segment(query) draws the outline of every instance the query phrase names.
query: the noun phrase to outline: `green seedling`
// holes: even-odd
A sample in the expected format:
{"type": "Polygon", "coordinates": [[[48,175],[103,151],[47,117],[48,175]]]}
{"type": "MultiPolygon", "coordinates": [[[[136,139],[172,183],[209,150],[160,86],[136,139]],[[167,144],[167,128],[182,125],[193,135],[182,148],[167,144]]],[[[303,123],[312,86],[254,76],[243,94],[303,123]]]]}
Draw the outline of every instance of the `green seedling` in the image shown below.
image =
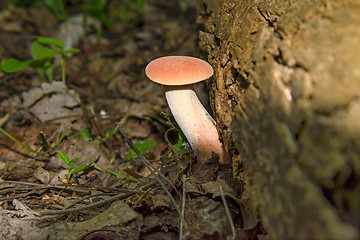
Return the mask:
{"type": "MultiPolygon", "coordinates": [[[[93,165],[101,169],[102,170],[107,172],[113,175],[123,179],[127,179],[128,180],[137,182],[139,177],[139,176],[132,172],[133,171],[126,171],[129,175],[133,175],[132,176],[128,176],[123,173],[124,171],[120,173],[118,172],[113,171],[102,166],[93,161],[93,165]]],[[[126,169],[130,163],[129,161],[126,166],[126,169]]]]}
{"type": "Polygon", "coordinates": [[[58,152],[58,154],[62,162],[63,161],[68,167],[67,182],[68,184],[72,175],[73,174],[81,171],[89,167],[89,165],[84,164],[80,164],[74,168],[71,168],[71,166],[79,160],[79,157],[73,158],[75,159],[70,159],[67,155],[61,152],[58,152]]]}
{"type": "MultiPolygon", "coordinates": [[[[134,145],[139,151],[142,154],[146,153],[148,151],[153,149],[157,144],[157,142],[149,140],[143,140],[145,141],[140,141],[134,144],[134,145]]],[[[129,153],[125,158],[129,160],[130,159],[136,159],[138,156],[133,149],[130,149],[128,153],[129,153]]]]}
{"type": "Polygon", "coordinates": [[[66,132],[64,132],[66,131],[62,132],[61,136],[58,138],[56,142],[51,144],[51,148],[53,148],[60,145],[62,141],[65,137],[66,136],[66,132]]]}
{"type": "Polygon", "coordinates": [[[122,0],[124,1],[119,1],[117,2],[113,1],[112,4],[112,9],[109,9],[108,13],[113,20],[115,21],[119,21],[123,23],[129,23],[133,18],[142,14],[143,14],[145,5],[145,0],[122,0]]]}
{"type": "MultiPolygon", "coordinates": [[[[138,180],[141,176],[138,175],[132,171],[127,167],[132,163],[128,162],[124,169],[121,173],[115,172],[104,167],[96,163],[98,159],[97,157],[97,159],[93,159],[93,161],[91,165],[88,166],[95,166],[115,176],[132,181],[138,181],[138,180]],[[125,175],[124,172],[128,174],[129,176],[125,175]]],[[[105,137],[97,136],[95,138],[101,141],[105,141],[105,140],[109,139],[117,133],[119,127],[117,126],[109,129],[105,131],[105,137]]],[[[94,138],[92,138],[89,133],[88,129],[83,129],[78,132],[72,135],[71,137],[74,137],[79,136],[85,140],[86,141],[92,141],[94,138]]],[[[150,141],[145,141],[145,142],[144,146],[140,146],[141,149],[144,154],[147,150],[151,150],[153,148],[152,145],[156,145],[156,142],[150,141]]],[[[127,159],[132,159],[137,157],[136,153],[132,150],[130,151],[129,151],[131,156],[127,159]]],[[[112,158],[115,158],[115,154],[113,154],[112,158]]],[[[140,142],[138,145],[142,145],[140,142]]],[[[111,163],[114,160],[110,160],[111,163]]]]}
{"type": "Polygon", "coordinates": [[[77,132],[72,135],[71,135],[70,139],[71,138],[79,136],[84,140],[88,142],[93,141],[93,138],[91,137],[89,132],[88,129],[81,129],[81,130],[77,132]]]}
{"type": "Polygon", "coordinates": [[[143,13],[144,9],[144,0],[136,0],[136,9],[138,13],[143,13]]]}
{"type": "Polygon", "coordinates": [[[192,153],[192,150],[184,147],[184,136],[182,132],[177,130],[178,132],[178,140],[176,144],[174,145],[173,146],[178,154],[180,155],[190,153],[192,153]]]}
{"type": "MultiPolygon", "coordinates": [[[[109,29],[113,22],[109,15],[107,7],[109,0],[91,0],[89,1],[85,1],[81,6],[83,13],[84,23],[86,26],[88,17],[90,16],[96,19],[100,22],[104,29],[109,29]]],[[[116,10],[117,14],[121,21],[126,22],[128,18],[129,13],[132,11],[132,7],[135,1],[129,0],[124,1],[120,1],[117,9],[116,10]]],[[[136,10],[139,14],[143,13],[144,9],[144,0],[136,0],[135,4],[136,10]]],[[[102,35],[102,28],[97,28],[97,40],[99,41],[102,35]]]]}
{"type": "Polygon", "coordinates": [[[65,8],[65,4],[68,2],[74,2],[74,0],[67,0],[69,1],[63,0],[13,0],[9,0],[9,2],[17,6],[22,7],[27,7],[38,8],[42,6],[46,6],[56,17],[58,20],[63,21],[65,20],[69,17],[65,8]]]}
{"type": "Polygon", "coordinates": [[[105,135],[104,137],[98,136],[100,135],[96,136],[96,140],[97,139],[101,141],[104,141],[109,139],[115,135],[117,134],[118,130],[118,126],[116,126],[111,128],[110,128],[106,130],[105,131],[105,135]]]}
{"type": "Polygon", "coordinates": [[[65,84],[66,80],[66,75],[65,71],[66,61],[66,55],[80,52],[80,50],[74,48],[63,51],[64,45],[60,40],[53,38],[43,37],[37,36],[31,46],[31,53],[34,59],[22,61],[14,58],[4,59],[1,64],[1,69],[7,73],[16,72],[21,70],[27,66],[34,68],[38,73],[42,81],[45,82],[46,80],[51,83],[53,80],[53,70],[55,61],[55,57],[57,54],[60,55],[60,60],[62,72],[62,80],[65,84]]]}
{"type": "Polygon", "coordinates": [[[0,126],[0,132],[1,132],[12,140],[19,145],[24,148],[31,152],[36,154],[38,156],[42,156],[49,157],[49,154],[48,154],[44,152],[39,152],[31,148],[25,144],[18,140],[9,133],[2,128],[0,126]]]}
{"type": "Polygon", "coordinates": [[[64,1],[62,0],[45,0],[45,4],[54,14],[60,21],[63,21],[67,19],[68,18],[68,14],[65,8],[64,1]]]}
{"type": "Polygon", "coordinates": [[[66,131],[62,132],[61,136],[55,141],[57,142],[52,142],[50,145],[46,138],[45,134],[41,131],[39,133],[39,137],[41,141],[41,145],[43,146],[43,150],[44,148],[47,152],[49,151],[53,148],[60,145],[62,141],[66,136],[66,131]]]}
{"type": "Polygon", "coordinates": [[[104,27],[105,29],[109,29],[112,22],[110,18],[107,15],[106,9],[107,1],[108,0],[91,0],[93,1],[88,1],[80,6],[83,10],[83,17],[84,25],[87,25],[87,20],[89,15],[90,16],[100,21],[100,22],[102,26],[97,28],[97,41],[99,42],[102,36],[102,27],[104,27]]]}
{"type": "Polygon", "coordinates": [[[81,7],[83,10],[84,23],[86,23],[87,17],[91,16],[99,20],[103,26],[108,30],[111,24],[111,20],[108,17],[106,12],[107,0],[92,0],[84,3],[81,7]]]}
{"type": "MultiPolygon", "coordinates": [[[[138,181],[138,179],[136,175],[132,176],[128,176],[123,173],[119,173],[106,168],[102,166],[97,163],[100,157],[95,158],[95,156],[93,159],[91,163],[87,165],[85,164],[80,164],[74,168],[70,167],[79,160],[79,156],[71,160],[67,155],[61,152],[58,152],[60,158],[68,167],[67,182],[68,184],[70,180],[72,175],[81,171],[83,171],[92,167],[95,166],[106,172],[118,177],[132,181],[138,181]]],[[[130,163],[127,163],[126,168],[128,167],[130,163]]]]}
{"type": "Polygon", "coordinates": [[[173,144],[173,146],[178,154],[180,155],[190,153],[192,153],[192,150],[184,147],[184,143],[185,137],[181,130],[175,127],[175,126],[170,119],[168,114],[161,112],[161,114],[167,121],[170,126],[178,132],[178,140],[174,146],[173,144]]]}
{"type": "Polygon", "coordinates": [[[91,137],[89,132],[88,129],[82,129],[79,131],[73,134],[70,138],[76,137],[79,136],[84,140],[88,142],[92,141],[95,139],[97,139],[101,141],[104,141],[109,139],[116,134],[118,130],[118,126],[105,130],[105,135],[106,136],[102,137],[98,135],[95,138],[91,137]]]}
{"type": "Polygon", "coordinates": [[[110,138],[118,133],[118,125],[116,125],[116,126],[106,130],[105,133],[105,139],[110,139],[110,138]]]}
{"type": "Polygon", "coordinates": [[[9,0],[9,3],[13,4],[20,7],[38,7],[39,5],[39,1],[29,0],[9,0]]]}

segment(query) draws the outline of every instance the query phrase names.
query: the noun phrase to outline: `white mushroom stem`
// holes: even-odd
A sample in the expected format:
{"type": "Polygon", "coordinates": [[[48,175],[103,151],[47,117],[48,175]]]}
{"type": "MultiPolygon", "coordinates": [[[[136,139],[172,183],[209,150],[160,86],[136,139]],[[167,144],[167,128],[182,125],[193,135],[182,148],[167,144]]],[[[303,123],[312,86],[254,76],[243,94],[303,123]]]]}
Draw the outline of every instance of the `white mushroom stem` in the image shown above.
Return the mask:
{"type": "Polygon", "coordinates": [[[219,136],[214,119],[213,119],[202,105],[193,89],[193,84],[189,85],[177,86],[164,86],[166,98],[170,109],[175,119],[191,146],[195,156],[198,158],[199,162],[204,162],[212,157],[212,151],[219,155],[221,164],[228,161],[228,155],[224,149],[222,144],[219,139],[219,136]]]}

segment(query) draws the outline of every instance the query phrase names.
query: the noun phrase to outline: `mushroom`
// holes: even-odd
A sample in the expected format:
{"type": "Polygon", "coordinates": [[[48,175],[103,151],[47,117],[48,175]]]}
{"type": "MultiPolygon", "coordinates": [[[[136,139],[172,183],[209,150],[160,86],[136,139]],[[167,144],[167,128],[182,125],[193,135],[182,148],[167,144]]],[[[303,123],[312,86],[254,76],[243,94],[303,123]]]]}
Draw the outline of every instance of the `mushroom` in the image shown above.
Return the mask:
{"type": "Polygon", "coordinates": [[[206,62],[197,58],[185,56],[165,56],[152,61],[146,66],[145,73],[149,79],[164,86],[165,94],[171,112],[176,121],[189,143],[198,161],[202,163],[211,158],[213,152],[219,155],[219,163],[229,162],[229,156],[220,140],[215,121],[209,114],[199,100],[194,91],[194,83],[205,80],[213,75],[213,68],[206,62]]]}

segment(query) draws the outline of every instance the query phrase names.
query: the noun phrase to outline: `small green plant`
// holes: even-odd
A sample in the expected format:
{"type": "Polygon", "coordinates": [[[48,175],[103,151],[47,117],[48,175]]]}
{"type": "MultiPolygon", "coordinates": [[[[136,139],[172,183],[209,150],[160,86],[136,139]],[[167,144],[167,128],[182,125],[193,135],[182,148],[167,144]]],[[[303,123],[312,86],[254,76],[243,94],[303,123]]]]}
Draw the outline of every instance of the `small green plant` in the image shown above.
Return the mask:
{"type": "Polygon", "coordinates": [[[35,8],[39,8],[43,6],[45,6],[50,10],[51,10],[58,20],[63,21],[67,19],[68,15],[65,6],[66,6],[68,2],[71,3],[76,1],[74,0],[68,0],[68,1],[64,0],[9,0],[10,3],[20,7],[30,8],[29,7],[35,8]]]}
{"type": "Polygon", "coordinates": [[[109,29],[112,22],[110,18],[109,18],[106,10],[107,0],[91,0],[93,1],[88,1],[81,5],[82,11],[83,9],[83,19],[84,25],[87,25],[87,20],[89,16],[90,16],[96,19],[101,23],[102,27],[97,28],[97,41],[99,42],[102,36],[102,34],[103,28],[108,29],[109,29]]]}
{"type": "Polygon", "coordinates": [[[110,139],[110,138],[118,133],[118,126],[116,126],[105,130],[104,137],[98,136],[100,135],[96,136],[96,140],[97,139],[101,141],[104,141],[110,139]]]}
{"type": "Polygon", "coordinates": [[[177,128],[175,126],[170,119],[168,114],[161,112],[161,114],[167,121],[171,127],[171,128],[176,130],[178,133],[178,141],[173,146],[178,154],[180,155],[190,153],[192,152],[192,150],[184,147],[184,141],[185,137],[183,133],[177,128]]]}
{"type": "Polygon", "coordinates": [[[0,126],[0,132],[1,132],[12,140],[19,145],[24,148],[31,152],[36,154],[38,156],[42,156],[49,157],[49,154],[44,152],[39,152],[31,148],[25,144],[21,142],[9,133],[2,128],[0,126]]]}
{"type": "Polygon", "coordinates": [[[51,148],[53,148],[60,145],[63,140],[66,136],[66,132],[64,132],[66,131],[62,132],[61,136],[57,139],[57,141],[51,144],[51,148]]]}
{"type": "Polygon", "coordinates": [[[45,0],[45,4],[54,14],[60,21],[63,21],[67,19],[68,18],[68,14],[66,9],[65,6],[65,1],[61,0],[45,0]]]}
{"type": "Polygon", "coordinates": [[[126,163],[125,169],[120,173],[118,172],[113,171],[102,166],[96,163],[96,161],[93,161],[92,165],[93,165],[101,169],[102,170],[107,172],[111,174],[120,178],[125,179],[132,181],[138,181],[138,178],[142,177],[140,176],[139,176],[135,173],[128,169],[128,167],[131,163],[130,162],[126,163]],[[125,172],[131,176],[129,176],[124,174],[123,172],[125,172]]]}
{"type": "Polygon", "coordinates": [[[75,159],[70,159],[67,155],[61,152],[58,152],[58,154],[62,162],[63,161],[68,167],[67,182],[68,184],[72,175],[73,174],[81,171],[89,167],[89,165],[84,164],[80,164],[74,168],[71,168],[71,166],[79,160],[79,157],[73,158],[75,159]]]}
{"type": "Polygon", "coordinates": [[[128,167],[130,163],[131,162],[127,163],[125,167],[127,171],[124,171],[127,173],[131,175],[129,177],[123,173],[119,173],[106,168],[102,166],[97,163],[100,157],[94,158],[93,159],[91,163],[87,165],[85,164],[80,164],[75,167],[76,168],[71,168],[72,165],[76,163],[79,159],[79,157],[73,158],[75,159],[70,159],[67,155],[61,152],[58,152],[58,154],[62,162],[63,161],[68,167],[67,182],[68,184],[70,180],[72,175],[81,171],[83,171],[92,167],[97,167],[104,171],[105,171],[115,176],[126,179],[132,181],[138,181],[138,180],[135,176],[135,175],[135,174],[130,171],[128,171],[128,167]]]}
{"type": "Polygon", "coordinates": [[[66,74],[65,70],[66,62],[66,55],[80,52],[80,50],[74,48],[63,51],[64,45],[59,39],[44,37],[37,36],[31,46],[31,52],[33,59],[29,60],[22,61],[14,58],[4,59],[1,64],[1,69],[7,73],[16,72],[21,70],[27,66],[34,68],[38,73],[42,81],[45,82],[46,80],[51,83],[53,80],[53,70],[55,61],[55,57],[58,53],[60,56],[60,60],[62,72],[62,80],[65,84],[66,80],[66,74]]]}
{"type": "Polygon", "coordinates": [[[88,142],[93,141],[93,138],[91,137],[89,132],[88,129],[81,129],[81,130],[73,134],[72,134],[70,138],[76,137],[79,136],[84,140],[88,142]]]}
{"type": "Polygon", "coordinates": [[[105,131],[105,139],[110,139],[110,138],[118,133],[118,125],[117,125],[114,127],[110,128],[105,131]]]}
{"type": "MultiPolygon", "coordinates": [[[[157,144],[157,142],[155,141],[147,140],[143,140],[145,141],[140,141],[136,143],[134,143],[134,145],[139,151],[142,154],[146,153],[148,151],[153,149],[157,144]]],[[[129,153],[125,158],[129,160],[130,159],[136,159],[138,156],[133,149],[130,149],[128,153],[129,153]]]]}
{"type": "Polygon", "coordinates": [[[76,137],[78,136],[82,138],[84,140],[88,142],[92,141],[95,139],[97,139],[101,141],[104,141],[109,139],[116,134],[117,134],[118,128],[118,126],[116,126],[111,128],[110,128],[105,131],[105,136],[103,137],[99,136],[101,135],[94,136],[96,137],[91,137],[88,129],[82,129],[77,132],[73,134],[72,134],[70,138],[76,137]]]}
{"type": "Polygon", "coordinates": [[[111,20],[108,17],[106,11],[107,0],[97,0],[95,1],[94,0],[85,2],[84,3],[81,7],[82,8],[84,12],[83,13],[84,21],[86,24],[87,17],[90,16],[91,16],[99,20],[103,26],[107,29],[109,28],[111,24],[111,20]]]}
{"type": "Polygon", "coordinates": [[[9,3],[13,4],[17,6],[26,7],[30,7],[30,6],[34,7],[38,6],[38,1],[30,0],[9,0],[9,3]]]}
{"type": "Polygon", "coordinates": [[[178,140],[176,144],[174,145],[173,146],[178,154],[180,155],[190,153],[192,153],[192,150],[184,147],[184,136],[182,132],[180,130],[178,133],[178,140]]]}
{"type": "Polygon", "coordinates": [[[143,13],[144,9],[144,1],[146,0],[136,0],[136,9],[138,13],[143,13]]]}

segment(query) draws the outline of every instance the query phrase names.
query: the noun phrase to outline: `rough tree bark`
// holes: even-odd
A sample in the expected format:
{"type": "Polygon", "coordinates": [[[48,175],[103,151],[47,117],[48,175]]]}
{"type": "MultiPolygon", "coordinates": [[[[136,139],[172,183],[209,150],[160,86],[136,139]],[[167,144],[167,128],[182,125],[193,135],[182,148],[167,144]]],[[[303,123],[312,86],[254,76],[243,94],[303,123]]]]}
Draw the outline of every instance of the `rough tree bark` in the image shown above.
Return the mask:
{"type": "Polygon", "coordinates": [[[246,191],[253,205],[258,209],[261,220],[270,237],[274,239],[359,239],[360,209],[360,2],[356,0],[293,0],[289,1],[245,0],[202,0],[199,9],[199,21],[203,27],[199,34],[201,47],[210,62],[215,68],[215,75],[210,84],[212,90],[210,96],[215,117],[226,146],[236,155],[234,159],[234,173],[236,177],[246,181],[246,191]]]}

